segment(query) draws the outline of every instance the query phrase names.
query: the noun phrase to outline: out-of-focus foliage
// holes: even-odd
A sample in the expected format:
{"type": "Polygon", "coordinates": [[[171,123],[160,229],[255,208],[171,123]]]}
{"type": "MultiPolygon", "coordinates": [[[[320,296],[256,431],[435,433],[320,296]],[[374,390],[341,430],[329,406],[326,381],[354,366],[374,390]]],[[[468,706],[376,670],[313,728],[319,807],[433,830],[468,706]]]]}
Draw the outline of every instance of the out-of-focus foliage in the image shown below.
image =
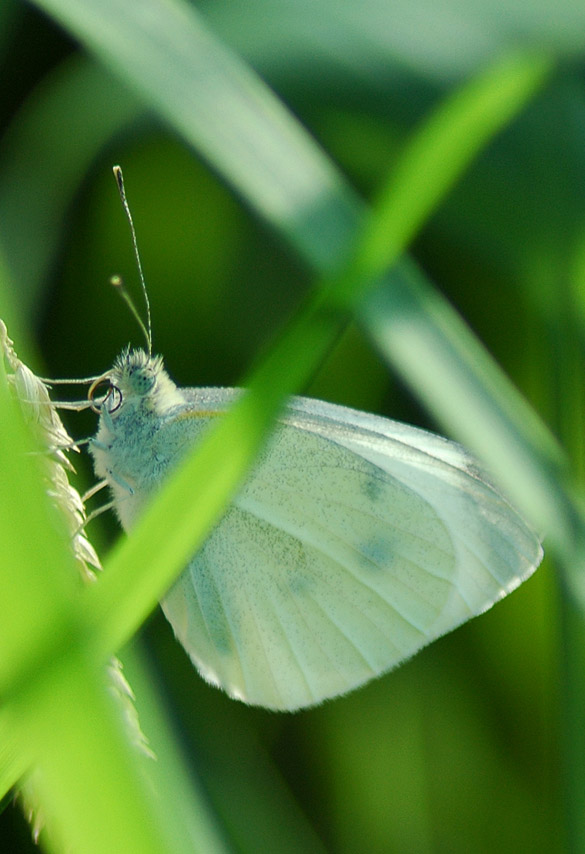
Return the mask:
{"type": "MultiPolygon", "coordinates": [[[[201,682],[159,614],[144,630],[151,680],[165,697],[189,767],[200,783],[210,814],[236,851],[435,852],[562,852],[580,820],[568,756],[585,757],[570,721],[578,718],[582,688],[580,619],[564,601],[547,562],[534,578],[489,613],[428,648],[393,674],[348,697],[292,717],[245,708],[201,682]]],[[[213,0],[195,5],[214,34],[255,68],[317,139],[365,201],[374,192],[416,125],[445,93],[517,43],[547,49],[559,60],[557,72],[530,105],[482,154],[417,239],[412,255],[463,316],[564,445],[577,473],[583,466],[583,335],[585,268],[585,93],[582,69],[585,52],[585,10],[580,3],[504,2],[495,7],[476,1],[380,3],[373,0],[213,0]]],[[[112,163],[123,164],[151,298],[156,350],[163,353],[172,376],[183,385],[234,385],[302,300],[314,276],[306,262],[214,173],[114,63],[106,67],[49,18],[19,2],[4,2],[0,8],[0,52],[3,80],[0,108],[0,245],[14,308],[1,307],[10,329],[29,328],[43,374],[82,377],[103,371],[126,342],[141,343],[131,317],[106,282],[117,272],[133,287],[137,277],[128,234],[110,173],[112,163]]],[[[306,391],[314,395],[432,427],[429,417],[392,377],[363,330],[350,325],[306,391]]],[[[29,851],[28,830],[19,811],[8,805],[0,819],[0,843],[7,851],[29,851]]],[[[131,660],[127,666],[146,730],[159,726],[131,660]]],[[[94,431],[93,416],[73,415],[67,426],[78,437],[94,431]]],[[[92,532],[97,539],[115,536],[115,525],[103,519],[92,532]]]]}

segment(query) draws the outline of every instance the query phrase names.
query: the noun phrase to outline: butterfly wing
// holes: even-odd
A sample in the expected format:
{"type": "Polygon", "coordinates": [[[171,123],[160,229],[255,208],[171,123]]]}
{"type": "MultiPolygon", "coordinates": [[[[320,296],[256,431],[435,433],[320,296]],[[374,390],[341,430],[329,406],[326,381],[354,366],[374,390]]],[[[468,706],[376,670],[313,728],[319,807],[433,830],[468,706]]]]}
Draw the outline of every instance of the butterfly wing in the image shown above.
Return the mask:
{"type": "MultiPolygon", "coordinates": [[[[309,399],[295,398],[252,474],[225,515],[161,604],[176,634],[205,678],[246,702],[289,711],[344,693],[400,663],[432,640],[490,607],[534,570],[543,555],[538,539],[460,446],[432,434],[390,420],[309,399]]],[[[218,404],[233,399],[230,390],[212,390],[218,404]]]]}

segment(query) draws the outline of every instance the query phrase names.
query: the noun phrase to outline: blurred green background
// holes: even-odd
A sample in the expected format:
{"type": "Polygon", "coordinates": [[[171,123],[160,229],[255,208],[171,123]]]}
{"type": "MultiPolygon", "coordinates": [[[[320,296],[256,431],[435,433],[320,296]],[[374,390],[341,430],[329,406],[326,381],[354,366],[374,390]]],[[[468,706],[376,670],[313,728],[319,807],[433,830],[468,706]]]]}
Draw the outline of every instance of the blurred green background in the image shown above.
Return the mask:
{"type": "MultiPolygon", "coordinates": [[[[316,138],[364,198],[370,197],[413,127],[440,97],[507,47],[518,42],[548,47],[561,61],[551,83],[480,158],[417,240],[412,253],[565,445],[578,470],[583,460],[582,374],[585,254],[585,12],[580,3],[504,2],[490,6],[478,0],[376,2],[372,0],[211,0],[195,4],[217,36],[253,66],[316,138]]],[[[534,577],[495,609],[431,646],[401,668],[347,697],[295,715],[278,715],[245,707],[201,682],[160,613],[153,616],[142,635],[145,656],[193,775],[199,779],[231,849],[240,852],[561,852],[569,849],[565,800],[567,754],[576,749],[564,737],[566,635],[554,569],[546,562],[534,577]]],[[[29,5],[5,0],[0,7],[0,58],[3,84],[0,99],[0,243],[15,299],[5,319],[22,355],[47,376],[84,376],[105,370],[124,344],[142,342],[133,320],[107,281],[119,273],[137,294],[137,276],[127,227],[110,170],[115,162],[123,166],[152,304],[155,350],[163,354],[172,377],[182,385],[234,385],[303,299],[313,275],[278,235],[256,217],[207,165],[115,75],[85,53],[63,29],[29,5]],[[37,351],[19,347],[19,329],[29,329],[37,351]]],[[[427,415],[391,376],[359,328],[349,327],[306,393],[432,428],[427,415]]],[[[20,810],[9,805],[0,817],[0,849],[13,852],[35,850],[20,810]]],[[[94,432],[93,415],[76,415],[66,423],[76,437],[94,432]]],[[[105,544],[117,535],[112,519],[93,523],[94,542],[105,544]]],[[[80,483],[92,483],[89,466],[80,465],[80,483]]]]}

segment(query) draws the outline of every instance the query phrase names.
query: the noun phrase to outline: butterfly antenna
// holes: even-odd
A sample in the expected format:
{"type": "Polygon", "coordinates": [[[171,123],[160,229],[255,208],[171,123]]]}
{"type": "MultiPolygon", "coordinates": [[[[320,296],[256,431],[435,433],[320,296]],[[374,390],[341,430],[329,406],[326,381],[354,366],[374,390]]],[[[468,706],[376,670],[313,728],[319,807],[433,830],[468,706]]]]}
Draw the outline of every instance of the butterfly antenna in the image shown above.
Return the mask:
{"type": "Polygon", "coordinates": [[[112,285],[117,288],[120,294],[127,304],[138,323],[145,337],[149,355],[152,355],[152,330],[150,304],[141,262],[133,219],[126,196],[121,166],[117,165],[112,168],[116,180],[121,201],[130,226],[133,247],[141,284],[146,310],[147,323],[145,325],[131,297],[126,290],[122,280],[119,276],[115,276],[110,280],[112,285]]]}

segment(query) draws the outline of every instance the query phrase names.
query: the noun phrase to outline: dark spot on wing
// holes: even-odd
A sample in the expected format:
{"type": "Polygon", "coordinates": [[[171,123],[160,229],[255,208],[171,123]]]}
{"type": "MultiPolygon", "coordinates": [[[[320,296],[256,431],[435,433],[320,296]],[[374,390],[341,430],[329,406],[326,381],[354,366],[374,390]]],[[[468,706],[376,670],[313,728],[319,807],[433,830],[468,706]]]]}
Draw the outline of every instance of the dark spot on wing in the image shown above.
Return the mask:
{"type": "Polygon", "coordinates": [[[364,479],[361,484],[361,488],[365,496],[374,503],[377,503],[382,497],[384,493],[384,482],[379,478],[371,476],[364,479]]]}
{"type": "Polygon", "coordinates": [[[358,550],[362,558],[362,566],[372,571],[386,570],[390,568],[392,561],[392,548],[390,543],[381,536],[374,536],[359,545],[358,550]]]}
{"type": "Polygon", "coordinates": [[[312,584],[308,578],[298,573],[291,575],[288,582],[289,590],[295,595],[302,596],[307,594],[311,590],[312,584]]]}

